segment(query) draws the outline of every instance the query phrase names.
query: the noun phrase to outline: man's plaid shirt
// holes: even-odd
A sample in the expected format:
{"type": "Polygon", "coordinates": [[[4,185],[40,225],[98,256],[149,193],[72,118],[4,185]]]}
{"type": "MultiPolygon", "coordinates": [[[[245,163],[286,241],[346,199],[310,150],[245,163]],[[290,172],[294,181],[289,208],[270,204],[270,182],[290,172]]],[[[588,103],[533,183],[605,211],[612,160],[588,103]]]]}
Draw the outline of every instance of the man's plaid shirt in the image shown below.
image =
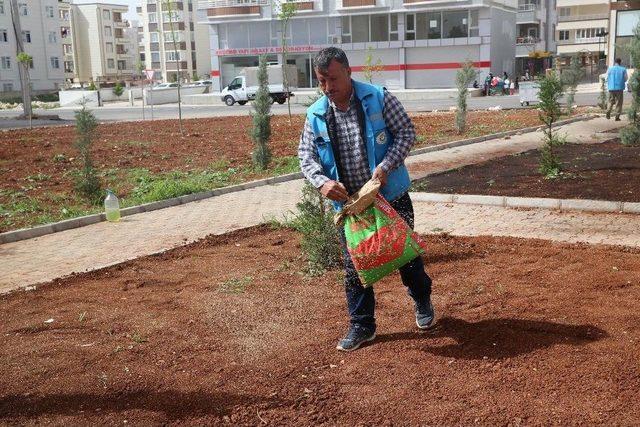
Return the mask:
{"type": "MultiPolygon", "coordinates": [[[[358,100],[352,92],[350,106],[346,112],[340,111],[332,102],[329,107],[333,109],[335,117],[337,141],[331,141],[338,146],[341,171],[340,181],[346,188],[349,194],[355,193],[371,178],[372,174],[369,168],[365,143],[363,139],[358,120],[357,105],[358,100]]],[[[384,158],[379,166],[387,173],[400,166],[404,161],[415,142],[415,130],[410,118],[397,98],[385,89],[383,115],[387,127],[393,136],[393,144],[388,149],[384,158]]],[[[305,176],[317,189],[330,180],[325,174],[319,160],[318,150],[315,144],[313,131],[307,119],[301,136],[298,152],[302,171],[305,176]]]]}

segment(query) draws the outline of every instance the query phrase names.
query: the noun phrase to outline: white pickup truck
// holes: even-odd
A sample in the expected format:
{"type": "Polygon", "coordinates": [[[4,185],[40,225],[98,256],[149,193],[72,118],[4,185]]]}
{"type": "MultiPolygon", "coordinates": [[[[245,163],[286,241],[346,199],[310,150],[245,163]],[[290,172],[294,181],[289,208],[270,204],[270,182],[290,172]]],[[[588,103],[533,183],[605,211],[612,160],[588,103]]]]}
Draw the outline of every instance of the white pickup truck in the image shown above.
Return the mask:
{"type": "MultiPolygon", "coordinates": [[[[246,67],[241,71],[240,75],[234,78],[229,85],[222,90],[221,95],[221,99],[227,106],[231,106],[237,103],[243,106],[249,101],[254,99],[258,88],[258,67],[246,67]]],[[[292,91],[296,89],[298,83],[296,66],[292,65],[288,65],[284,66],[286,71],[288,86],[288,92],[285,88],[283,81],[283,65],[272,65],[267,67],[268,84],[271,101],[281,104],[285,103],[288,97],[294,96],[292,91]]]]}

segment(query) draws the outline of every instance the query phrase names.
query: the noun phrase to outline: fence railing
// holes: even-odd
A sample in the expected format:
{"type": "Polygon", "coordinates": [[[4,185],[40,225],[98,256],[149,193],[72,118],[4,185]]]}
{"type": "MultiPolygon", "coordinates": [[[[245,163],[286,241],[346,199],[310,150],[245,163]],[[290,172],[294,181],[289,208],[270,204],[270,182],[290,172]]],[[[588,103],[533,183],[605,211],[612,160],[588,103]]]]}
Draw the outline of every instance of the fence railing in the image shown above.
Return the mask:
{"type": "Polygon", "coordinates": [[[599,14],[576,15],[564,16],[557,16],[558,22],[566,22],[581,21],[592,20],[609,19],[609,13],[601,13],[599,14]]]}

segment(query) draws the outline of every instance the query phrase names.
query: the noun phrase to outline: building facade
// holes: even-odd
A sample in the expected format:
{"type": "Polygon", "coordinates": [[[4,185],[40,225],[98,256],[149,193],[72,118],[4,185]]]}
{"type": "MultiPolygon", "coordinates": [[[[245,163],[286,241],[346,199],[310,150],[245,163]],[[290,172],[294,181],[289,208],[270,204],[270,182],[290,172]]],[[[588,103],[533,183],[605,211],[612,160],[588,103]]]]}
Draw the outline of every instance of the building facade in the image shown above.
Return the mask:
{"type": "Polygon", "coordinates": [[[210,63],[208,28],[203,25],[197,25],[196,15],[197,11],[192,0],[141,0],[141,6],[137,8],[140,19],[141,36],[140,51],[146,69],[152,69],[156,71],[155,78],[167,82],[176,80],[178,76],[178,69],[183,82],[209,77],[210,63]]]}
{"type": "MultiPolygon", "coordinates": [[[[58,0],[18,0],[18,18],[24,51],[33,57],[29,71],[30,81],[34,91],[41,92],[57,90],[63,83],[64,79],[62,45],[59,34],[58,9],[58,0]]],[[[9,0],[0,0],[0,90],[8,95],[15,94],[21,90],[20,79],[17,60],[17,42],[14,30],[12,9],[9,0]]]]}
{"type": "Polygon", "coordinates": [[[560,66],[566,66],[573,55],[578,55],[588,77],[595,78],[602,70],[605,65],[604,60],[608,45],[609,14],[609,0],[557,0],[557,20],[556,33],[558,62],[560,66]]]}
{"type": "Polygon", "coordinates": [[[612,66],[616,58],[622,58],[624,66],[630,67],[631,63],[631,59],[628,52],[625,48],[631,40],[634,30],[640,21],[640,1],[612,1],[610,5],[609,39],[607,61],[608,66],[612,66]]]}
{"type": "Polygon", "coordinates": [[[71,4],[69,8],[69,24],[67,28],[61,29],[61,33],[65,33],[70,40],[71,46],[71,53],[68,57],[65,50],[65,61],[72,58],[73,67],[69,67],[66,71],[73,71],[73,82],[87,83],[91,81],[98,82],[108,82],[125,81],[133,79],[137,74],[136,68],[137,60],[136,53],[131,51],[130,45],[136,42],[135,37],[131,38],[129,32],[129,22],[122,17],[128,12],[128,6],[98,3],[88,4],[71,4]]]}
{"type": "Polygon", "coordinates": [[[555,36],[556,12],[551,0],[519,0],[516,22],[516,74],[523,75],[527,70],[533,76],[552,66],[552,57],[556,53],[555,36]]]}
{"type": "Polygon", "coordinates": [[[287,62],[298,67],[298,87],[317,87],[312,68],[312,59],[316,52],[327,46],[338,46],[347,52],[355,78],[363,78],[363,72],[368,65],[379,65],[373,75],[373,81],[391,88],[445,88],[454,86],[455,72],[464,61],[472,61],[479,72],[479,82],[491,71],[495,74],[513,73],[515,62],[517,0],[463,0],[459,1],[387,0],[293,0],[297,11],[289,22],[284,35],[283,21],[278,19],[278,5],[266,0],[213,0],[199,2],[200,22],[209,26],[211,61],[210,74],[214,81],[214,88],[221,88],[228,84],[243,67],[257,65],[259,54],[267,54],[270,62],[282,62],[281,54],[283,33],[287,46],[287,62]]]}

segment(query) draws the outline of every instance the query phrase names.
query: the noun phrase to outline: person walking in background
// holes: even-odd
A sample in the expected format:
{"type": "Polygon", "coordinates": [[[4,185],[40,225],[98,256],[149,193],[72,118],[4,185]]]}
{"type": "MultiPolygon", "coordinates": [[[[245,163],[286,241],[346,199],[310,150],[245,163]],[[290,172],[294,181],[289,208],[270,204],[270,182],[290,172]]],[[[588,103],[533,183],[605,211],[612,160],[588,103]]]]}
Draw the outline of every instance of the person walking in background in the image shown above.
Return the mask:
{"type": "Polygon", "coordinates": [[[627,69],[621,65],[622,60],[619,58],[615,58],[615,64],[611,67],[610,67],[607,73],[607,85],[609,93],[610,104],[606,114],[607,119],[610,119],[611,113],[615,104],[616,106],[616,113],[615,120],[620,122],[620,116],[622,112],[623,96],[626,82],[628,77],[627,74],[627,69]]]}
{"type": "MultiPolygon", "coordinates": [[[[408,192],[411,182],[404,162],[415,141],[416,133],[410,118],[397,98],[382,87],[352,80],[348,59],[344,51],[334,46],[320,51],[312,63],[324,96],[309,107],[298,151],[302,171],[308,181],[325,197],[333,201],[336,210],[340,210],[344,202],[372,178],[378,178],[382,185],[380,193],[407,223],[412,229],[414,222],[413,206],[408,192]]],[[[375,301],[373,288],[363,286],[346,247],[344,227],[339,228],[345,272],[344,281],[350,325],[347,335],[338,342],[337,349],[341,351],[352,351],[375,338],[376,324],[374,315],[375,301]]],[[[434,325],[435,315],[431,300],[431,280],[425,271],[423,259],[419,256],[399,269],[401,279],[414,303],[415,322],[419,329],[429,329],[434,325]]]]}
{"type": "Polygon", "coordinates": [[[510,82],[509,89],[509,93],[510,95],[514,95],[515,93],[515,82],[517,79],[517,77],[511,81],[510,82]]]}

